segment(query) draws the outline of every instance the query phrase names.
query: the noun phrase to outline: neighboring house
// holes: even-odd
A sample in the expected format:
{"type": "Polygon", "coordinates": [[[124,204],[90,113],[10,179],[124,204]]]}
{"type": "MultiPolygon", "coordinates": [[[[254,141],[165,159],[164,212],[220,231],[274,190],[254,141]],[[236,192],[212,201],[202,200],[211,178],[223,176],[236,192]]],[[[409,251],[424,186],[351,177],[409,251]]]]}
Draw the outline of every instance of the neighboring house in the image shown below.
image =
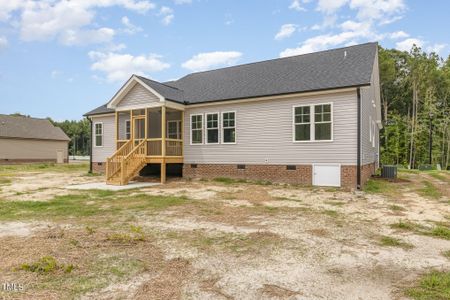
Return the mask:
{"type": "Polygon", "coordinates": [[[190,74],[175,81],[160,83],[134,74],[108,103],[86,114],[92,122],[93,129],[92,166],[95,171],[106,171],[107,181],[112,184],[125,184],[148,164],[161,165],[161,182],[166,180],[166,164],[182,164],[184,178],[200,178],[231,177],[309,185],[359,187],[375,172],[379,162],[379,132],[381,125],[380,99],[377,43],[368,43],[344,48],[229,67],[221,69],[190,74]]]}
{"type": "Polygon", "coordinates": [[[68,161],[68,143],[70,140],[66,134],[58,127],[55,127],[49,120],[20,116],[0,115],[0,164],[11,163],[38,162],[55,162],[62,163],[68,161]]]}

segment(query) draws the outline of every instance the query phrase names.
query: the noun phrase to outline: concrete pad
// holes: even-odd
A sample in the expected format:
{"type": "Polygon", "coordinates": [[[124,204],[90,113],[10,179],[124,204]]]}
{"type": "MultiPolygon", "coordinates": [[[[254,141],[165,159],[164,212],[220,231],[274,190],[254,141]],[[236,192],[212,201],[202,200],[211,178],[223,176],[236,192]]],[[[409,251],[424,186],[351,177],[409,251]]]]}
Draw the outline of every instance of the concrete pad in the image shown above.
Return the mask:
{"type": "Polygon", "coordinates": [[[121,186],[117,185],[108,185],[104,182],[96,182],[94,183],[90,183],[66,186],[66,189],[79,190],[88,190],[95,189],[104,190],[117,191],[133,189],[140,188],[155,186],[160,185],[160,183],[142,182],[130,182],[129,184],[121,186]]]}

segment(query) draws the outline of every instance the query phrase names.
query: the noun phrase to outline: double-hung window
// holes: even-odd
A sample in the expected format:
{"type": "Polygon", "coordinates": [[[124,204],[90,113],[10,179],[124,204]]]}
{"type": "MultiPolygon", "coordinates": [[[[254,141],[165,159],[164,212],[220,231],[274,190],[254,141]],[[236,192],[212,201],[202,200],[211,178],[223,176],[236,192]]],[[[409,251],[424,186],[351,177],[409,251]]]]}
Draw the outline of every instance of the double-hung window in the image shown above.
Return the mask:
{"type": "Polygon", "coordinates": [[[131,137],[131,124],[130,120],[126,120],[125,123],[125,135],[127,140],[129,140],[131,137]]]}
{"type": "Polygon", "coordinates": [[[103,145],[103,123],[96,123],[94,124],[95,142],[95,147],[102,147],[103,145]]]}
{"type": "Polygon", "coordinates": [[[203,142],[203,116],[202,114],[198,114],[196,115],[191,115],[191,144],[202,144],[203,142]]]}
{"type": "Polygon", "coordinates": [[[309,141],[310,139],[311,127],[310,106],[300,106],[294,108],[294,119],[295,141],[309,141]]]}
{"type": "Polygon", "coordinates": [[[219,114],[217,113],[210,113],[206,114],[206,143],[209,144],[215,144],[219,143],[219,114]]]}
{"type": "Polygon", "coordinates": [[[307,105],[294,107],[294,121],[293,132],[294,141],[331,141],[333,128],[332,119],[332,104],[318,104],[316,105],[307,105]]]}
{"type": "Polygon", "coordinates": [[[331,104],[321,104],[319,105],[315,105],[314,108],[315,115],[314,116],[314,122],[315,140],[332,140],[332,125],[331,108],[331,104]]]}
{"type": "Polygon", "coordinates": [[[223,112],[222,115],[222,143],[236,143],[236,113],[234,112],[223,112]]]}

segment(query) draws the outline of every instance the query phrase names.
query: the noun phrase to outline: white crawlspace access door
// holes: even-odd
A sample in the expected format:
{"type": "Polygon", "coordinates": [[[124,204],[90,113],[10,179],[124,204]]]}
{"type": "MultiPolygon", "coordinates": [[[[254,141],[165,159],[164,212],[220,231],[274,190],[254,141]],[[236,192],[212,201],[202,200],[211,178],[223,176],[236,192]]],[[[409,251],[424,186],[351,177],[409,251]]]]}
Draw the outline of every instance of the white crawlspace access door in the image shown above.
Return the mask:
{"type": "Polygon", "coordinates": [[[341,187],[341,168],[339,164],[313,164],[313,185],[318,186],[330,186],[341,187]]]}

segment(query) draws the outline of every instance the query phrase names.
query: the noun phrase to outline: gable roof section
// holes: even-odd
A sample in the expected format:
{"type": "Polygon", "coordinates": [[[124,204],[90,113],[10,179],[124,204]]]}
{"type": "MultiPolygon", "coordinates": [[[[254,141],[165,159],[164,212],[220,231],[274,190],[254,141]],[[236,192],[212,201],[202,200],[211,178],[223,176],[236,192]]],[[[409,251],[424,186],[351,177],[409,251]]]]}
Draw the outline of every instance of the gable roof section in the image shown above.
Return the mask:
{"type": "MultiPolygon", "coordinates": [[[[370,85],[373,67],[378,45],[377,43],[368,43],[359,45],[307,54],[246,64],[214,70],[194,73],[185,76],[175,81],[160,83],[141,76],[132,75],[143,83],[159,93],[164,99],[188,105],[201,103],[279,95],[370,85]]],[[[107,112],[100,107],[93,111],[107,112]]]]}
{"type": "Polygon", "coordinates": [[[62,129],[53,125],[50,121],[46,119],[42,119],[19,116],[0,115],[0,138],[13,138],[34,139],[53,140],[70,141],[69,137],[64,133],[62,129]]]}

